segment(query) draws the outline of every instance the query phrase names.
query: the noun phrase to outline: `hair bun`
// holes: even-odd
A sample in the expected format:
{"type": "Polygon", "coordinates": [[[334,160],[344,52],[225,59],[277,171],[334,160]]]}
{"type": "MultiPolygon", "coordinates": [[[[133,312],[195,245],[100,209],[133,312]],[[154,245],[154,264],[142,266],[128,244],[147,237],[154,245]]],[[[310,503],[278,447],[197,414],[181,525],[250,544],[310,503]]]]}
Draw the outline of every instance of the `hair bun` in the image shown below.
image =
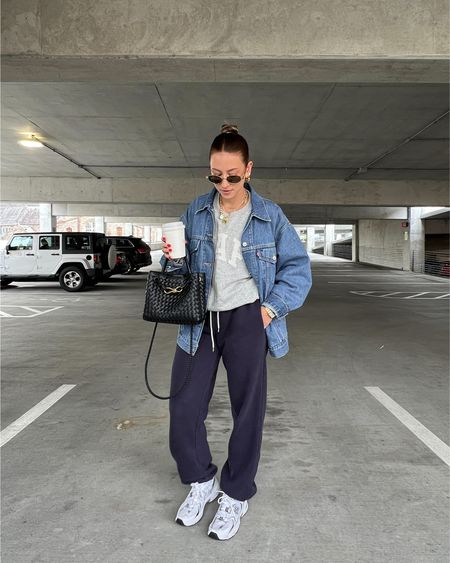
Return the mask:
{"type": "Polygon", "coordinates": [[[233,133],[238,134],[238,127],[235,125],[224,123],[221,128],[221,133],[233,133]]]}

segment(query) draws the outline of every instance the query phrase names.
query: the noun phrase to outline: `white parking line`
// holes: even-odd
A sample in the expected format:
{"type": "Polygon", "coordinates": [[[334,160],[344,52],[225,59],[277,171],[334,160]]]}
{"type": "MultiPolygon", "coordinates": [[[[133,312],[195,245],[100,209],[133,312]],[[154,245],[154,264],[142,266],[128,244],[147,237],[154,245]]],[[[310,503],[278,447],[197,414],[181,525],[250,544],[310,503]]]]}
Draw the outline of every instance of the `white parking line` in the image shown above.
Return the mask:
{"type": "MultiPolygon", "coordinates": [[[[27,297],[31,295],[45,296],[46,297],[50,295],[54,295],[59,296],[67,295],[67,292],[62,291],[60,292],[47,292],[43,290],[44,291],[38,292],[23,292],[23,295],[27,297]]],[[[98,295],[102,295],[102,292],[99,292],[95,291],[94,293],[84,292],[83,294],[83,298],[92,296],[97,297],[98,295]]],[[[12,293],[8,296],[10,297],[14,296],[18,296],[18,293],[15,292],[13,295],[12,293]]],[[[72,299],[69,297],[63,297],[66,299],[72,299]]],[[[78,299],[80,299],[79,296],[78,299]]]]}
{"type": "Polygon", "coordinates": [[[19,314],[11,314],[4,311],[0,310],[0,316],[14,318],[31,318],[51,312],[64,307],[65,306],[58,306],[49,308],[46,306],[32,306],[34,307],[19,305],[2,305],[2,309],[7,308],[11,309],[12,308],[19,309],[33,313],[34,314],[25,314],[27,315],[19,314]],[[43,307],[47,307],[44,310],[43,307]],[[36,308],[39,307],[39,309],[36,308]]]}
{"type": "Polygon", "coordinates": [[[398,299],[407,299],[426,300],[430,300],[441,299],[445,297],[449,298],[450,294],[441,294],[441,292],[432,291],[428,291],[419,293],[408,291],[404,291],[392,292],[386,293],[375,290],[369,291],[349,291],[349,293],[357,295],[373,297],[379,298],[398,299]],[[411,293],[413,295],[405,295],[411,293]]]}
{"type": "Polygon", "coordinates": [[[50,394],[15,421],[0,432],[0,448],[4,445],[35,420],[72,389],[77,385],[64,384],[50,394]]]}
{"type": "Polygon", "coordinates": [[[371,276],[369,277],[377,276],[381,276],[386,277],[390,276],[394,278],[399,278],[400,274],[397,275],[393,274],[381,274],[377,272],[372,274],[373,273],[359,272],[354,272],[351,274],[316,274],[317,277],[326,278],[350,278],[352,277],[359,278],[363,276],[371,276]]]}
{"type": "MultiPolygon", "coordinates": [[[[406,280],[400,281],[390,281],[387,280],[383,281],[357,281],[358,284],[395,284],[412,285],[441,285],[441,282],[426,282],[404,281],[406,280]]],[[[347,281],[329,281],[326,283],[336,283],[340,284],[347,283],[345,284],[353,283],[352,279],[347,281]]]]}
{"type": "Polygon", "coordinates": [[[445,463],[450,467],[450,447],[437,437],[408,412],[385,393],[378,387],[371,387],[365,386],[365,389],[382,404],[401,422],[414,434],[445,463]]]}
{"type": "MultiPolygon", "coordinates": [[[[21,308],[32,312],[38,314],[42,314],[43,312],[29,306],[20,306],[21,308]]],[[[51,310],[44,311],[47,312],[54,309],[49,309],[51,310]]]]}
{"type": "Polygon", "coordinates": [[[0,311],[0,317],[13,317],[13,315],[11,315],[3,311],[0,311]]]}

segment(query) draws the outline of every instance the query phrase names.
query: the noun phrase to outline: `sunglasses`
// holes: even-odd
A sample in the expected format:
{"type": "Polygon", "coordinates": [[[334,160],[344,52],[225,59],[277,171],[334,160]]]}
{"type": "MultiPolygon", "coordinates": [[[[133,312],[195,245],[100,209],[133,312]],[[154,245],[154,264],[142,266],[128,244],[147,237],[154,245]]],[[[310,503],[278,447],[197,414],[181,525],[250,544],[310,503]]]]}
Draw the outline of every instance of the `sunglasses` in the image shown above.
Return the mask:
{"type": "MultiPolygon", "coordinates": [[[[231,184],[235,184],[246,178],[236,175],[232,175],[227,177],[226,178],[227,182],[231,184]]],[[[221,176],[213,175],[209,175],[205,177],[211,182],[215,184],[219,184],[222,183],[223,179],[221,176]]]]}

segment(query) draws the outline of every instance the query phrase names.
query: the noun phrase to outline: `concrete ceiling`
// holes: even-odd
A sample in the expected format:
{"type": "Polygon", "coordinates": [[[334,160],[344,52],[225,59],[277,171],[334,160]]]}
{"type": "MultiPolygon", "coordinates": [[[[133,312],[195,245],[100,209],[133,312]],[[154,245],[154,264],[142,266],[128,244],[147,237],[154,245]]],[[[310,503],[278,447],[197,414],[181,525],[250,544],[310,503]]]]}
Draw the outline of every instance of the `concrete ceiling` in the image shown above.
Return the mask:
{"type": "MultiPolygon", "coordinates": [[[[90,178],[88,173],[46,148],[29,150],[16,143],[27,132],[32,132],[79,163],[88,166],[96,175],[107,178],[130,177],[201,177],[208,173],[208,149],[223,120],[236,122],[249,143],[255,178],[329,178],[342,179],[394,148],[448,110],[449,89],[447,84],[379,83],[247,83],[43,82],[9,82],[2,85],[2,175],[90,178]]],[[[444,180],[448,178],[449,122],[448,115],[372,166],[361,178],[368,179],[427,179],[444,180]]]]}

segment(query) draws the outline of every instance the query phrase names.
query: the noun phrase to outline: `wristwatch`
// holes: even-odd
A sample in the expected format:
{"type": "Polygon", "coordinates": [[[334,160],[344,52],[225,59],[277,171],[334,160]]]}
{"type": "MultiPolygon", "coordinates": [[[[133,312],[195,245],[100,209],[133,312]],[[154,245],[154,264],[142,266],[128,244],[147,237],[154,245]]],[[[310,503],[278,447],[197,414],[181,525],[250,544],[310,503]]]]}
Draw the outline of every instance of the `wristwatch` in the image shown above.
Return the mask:
{"type": "Polygon", "coordinates": [[[276,317],[276,315],[269,307],[265,306],[264,307],[269,317],[272,319],[276,317]]]}

